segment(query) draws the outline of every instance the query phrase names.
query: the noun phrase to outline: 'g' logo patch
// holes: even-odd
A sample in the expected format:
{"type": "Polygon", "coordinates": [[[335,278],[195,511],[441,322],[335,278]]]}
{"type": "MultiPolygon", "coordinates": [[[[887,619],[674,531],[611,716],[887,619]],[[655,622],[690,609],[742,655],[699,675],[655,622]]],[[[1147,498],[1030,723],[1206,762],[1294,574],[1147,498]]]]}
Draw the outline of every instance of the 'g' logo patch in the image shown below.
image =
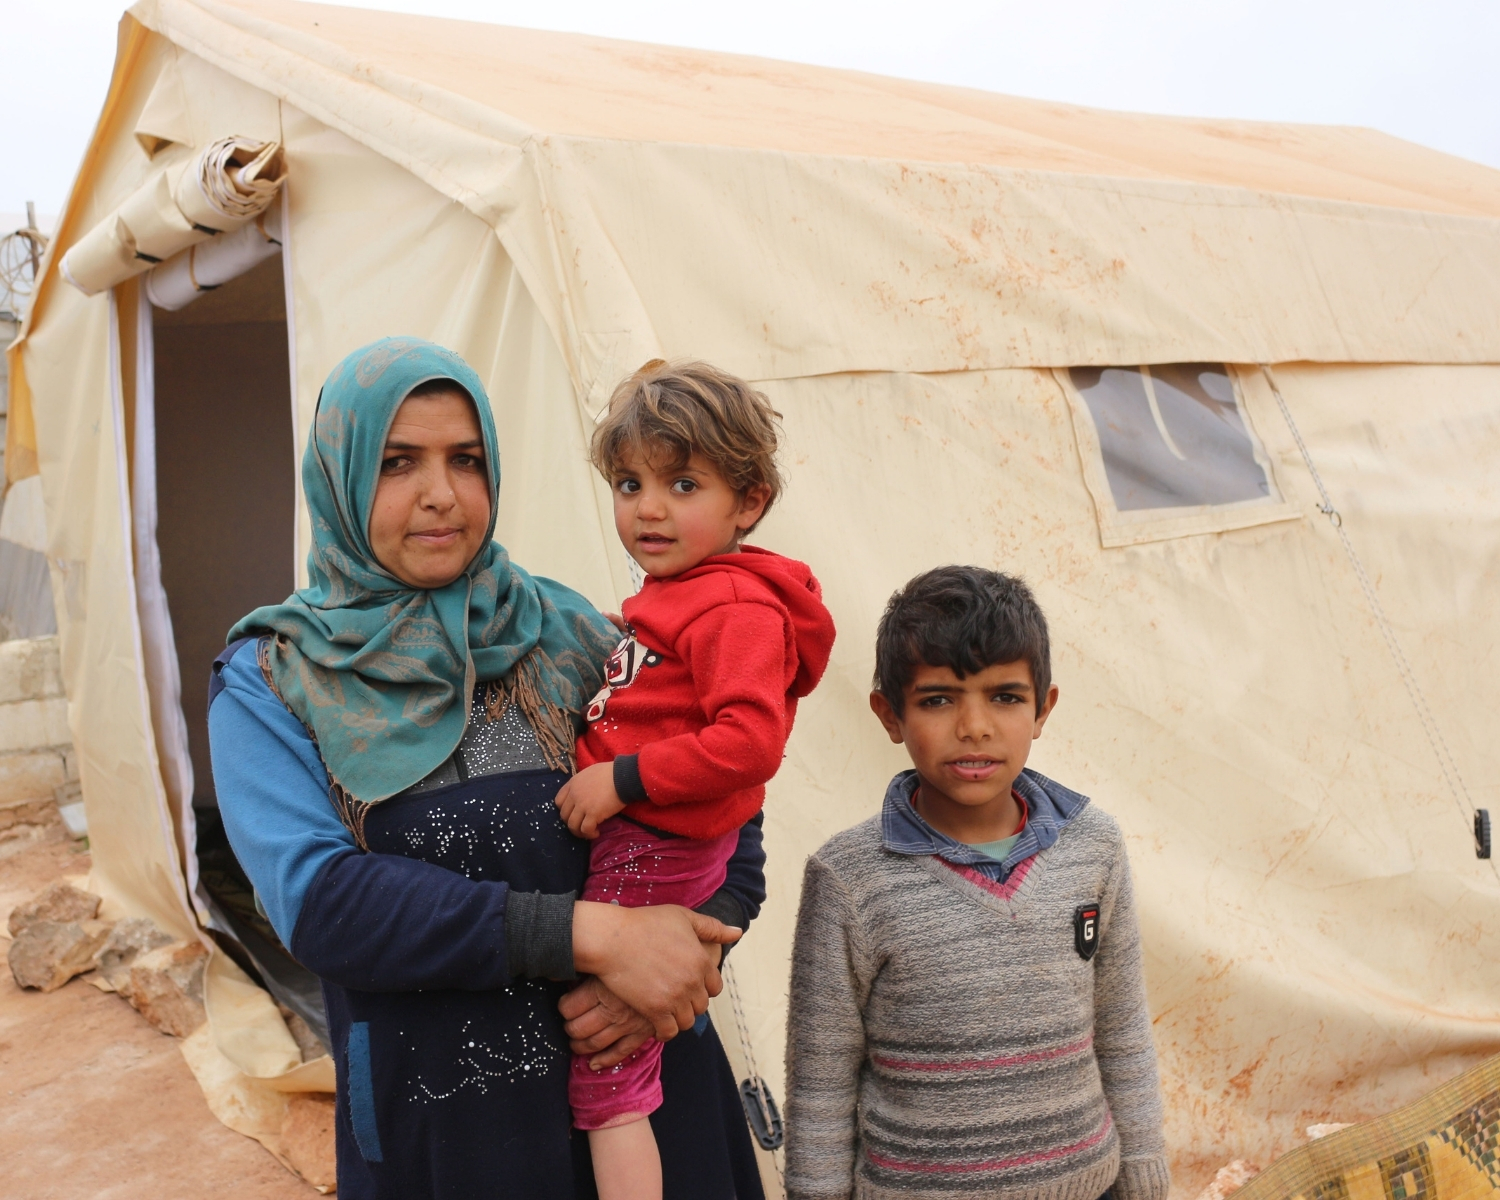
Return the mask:
{"type": "Polygon", "coordinates": [[[1075,911],[1074,922],[1075,948],[1080,957],[1085,961],[1091,960],[1099,946],[1099,926],[1100,906],[1096,903],[1078,906],[1075,911]]]}

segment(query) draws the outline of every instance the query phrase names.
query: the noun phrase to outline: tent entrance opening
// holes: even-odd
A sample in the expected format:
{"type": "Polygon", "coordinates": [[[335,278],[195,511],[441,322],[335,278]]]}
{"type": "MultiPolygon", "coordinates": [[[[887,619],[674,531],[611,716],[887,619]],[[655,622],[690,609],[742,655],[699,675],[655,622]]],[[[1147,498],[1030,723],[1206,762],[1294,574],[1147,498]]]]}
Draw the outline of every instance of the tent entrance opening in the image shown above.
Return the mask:
{"type": "Polygon", "coordinates": [[[320,1033],[323,1019],[314,986],[309,996],[307,973],[291,960],[257,906],[248,880],[230,848],[219,817],[210,764],[206,711],[209,670],[231,626],[253,608],[282,600],[294,589],[295,451],[291,404],[287,321],[281,257],[276,255],[176,312],[153,311],[159,545],[162,579],[170,608],[193,771],[199,878],[220,934],[221,946],[320,1033]]]}

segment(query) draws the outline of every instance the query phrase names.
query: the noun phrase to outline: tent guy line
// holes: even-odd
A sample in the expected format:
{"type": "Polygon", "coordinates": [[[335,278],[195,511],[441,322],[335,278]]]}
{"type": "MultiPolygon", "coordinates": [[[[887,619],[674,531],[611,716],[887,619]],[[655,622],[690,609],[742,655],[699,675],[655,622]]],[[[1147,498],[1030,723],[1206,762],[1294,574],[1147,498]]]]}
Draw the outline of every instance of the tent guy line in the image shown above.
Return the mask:
{"type": "MultiPolygon", "coordinates": [[[[1478,813],[1457,766],[1367,572],[1347,532],[1341,515],[1335,506],[1268,363],[1259,365],[1320,496],[1319,511],[1326,516],[1339,539],[1389,651],[1444,777],[1445,783],[1463,821],[1466,841],[1477,836],[1475,821],[1478,813]]],[[[1489,858],[1489,865],[1500,882],[1500,864],[1489,858]]]]}

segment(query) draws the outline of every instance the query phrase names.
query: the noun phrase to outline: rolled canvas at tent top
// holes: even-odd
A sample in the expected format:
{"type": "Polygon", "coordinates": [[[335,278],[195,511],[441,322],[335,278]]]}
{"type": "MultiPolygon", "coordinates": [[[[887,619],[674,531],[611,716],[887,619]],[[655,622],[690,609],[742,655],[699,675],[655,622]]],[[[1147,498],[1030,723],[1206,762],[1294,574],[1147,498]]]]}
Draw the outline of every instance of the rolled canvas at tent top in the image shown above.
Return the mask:
{"type": "MultiPolygon", "coordinates": [[[[1500,433],[1500,175],[1368,132],[1143,118],[748,59],[307,5],[157,0],[124,19],[115,78],[50,261],[111,213],[151,172],[145,150],[236,136],[283,142],[288,173],[282,225],[298,444],[326,372],[349,348],[393,332],[431,337],[463,353],[490,387],[504,450],[499,535],[521,562],[612,606],[632,588],[602,488],[582,456],[590,421],[615,379],[655,354],[704,356],[760,382],[785,416],[789,492],[758,540],[814,564],[841,629],[829,677],[806,705],[766,809],[772,899],[735,961],[760,1066],[779,1091],[788,943],[803,858],[826,836],[876,811],[886,778],[904,763],[866,711],[873,627],[887,595],[914,572],[943,561],[979,562],[1026,574],[1052,618],[1062,700],[1033,765],[1094,796],[1126,829],[1143,910],[1150,989],[1180,1192],[1234,1155],[1263,1161],[1298,1142],[1306,1123],[1374,1116],[1500,1048],[1500,891],[1491,864],[1475,861],[1464,804],[1496,805],[1496,678],[1500,433]],[[1066,367],[1227,362],[1284,512],[1202,520],[1105,547],[1110,508],[1066,367]],[[1383,629],[1321,504],[1314,464],[1389,623],[1383,629]],[[1428,737],[1386,640],[1402,650],[1441,743],[1428,737]],[[1270,362],[1295,430],[1253,363],[1270,362]]],[[[40,468],[71,709],[95,854],[95,879],[112,904],[190,934],[180,754],[161,718],[160,634],[142,592],[132,285],[86,299],[48,270],[13,366],[12,479],[40,468]]],[[[302,1065],[268,998],[216,955],[208,1001],[220,1066],[286,1091],[329,1086],[326,1062],[302,1065]]]]}

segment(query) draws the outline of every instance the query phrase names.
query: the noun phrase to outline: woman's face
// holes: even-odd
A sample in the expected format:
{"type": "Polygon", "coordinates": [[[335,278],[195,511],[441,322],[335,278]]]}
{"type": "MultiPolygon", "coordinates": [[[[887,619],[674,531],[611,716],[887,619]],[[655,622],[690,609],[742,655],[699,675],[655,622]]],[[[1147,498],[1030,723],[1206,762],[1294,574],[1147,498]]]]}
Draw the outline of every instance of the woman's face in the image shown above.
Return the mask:
{"type": "Polygon", "coordinates": [[[454,391],[407,398],[398,411],[387,436],[369,526],[370,543],[380,565],[408,586],[421,589],[440,588],[458,578],[483,547],[489,524],[491,506],[481,429],[469,397],[454,391]]]}

